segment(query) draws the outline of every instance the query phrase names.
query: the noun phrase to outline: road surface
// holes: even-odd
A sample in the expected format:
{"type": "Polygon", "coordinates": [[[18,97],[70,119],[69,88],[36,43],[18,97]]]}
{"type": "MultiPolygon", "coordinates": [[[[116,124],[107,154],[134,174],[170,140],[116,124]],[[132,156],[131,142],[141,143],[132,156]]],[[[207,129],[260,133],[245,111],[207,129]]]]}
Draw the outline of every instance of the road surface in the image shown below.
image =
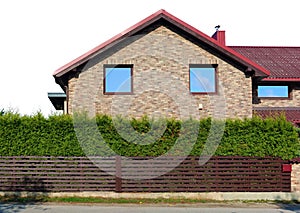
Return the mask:
{"type": "Polygon", "coordinates": [[[163,206],[153,205],[152,206],[148,204],[146,206],[140,205],[118,205],[114,204],[110,205],[106,204],[101,205],[95,204],[96,205],[86,204],[54,204],[44,204],[40,205],[36,204],[26,204],[22,205],[18,204],[0,204],[0,213],[84,213],[141,213],[200,213],[257,213],[291,213],[293,212],[300,213],[300,205],[272,205],[266,206],[262,205],[256,206],[220,206],[214,207],[214,205],[205,205],[180,206],[176,206],[172,205],[168,206],[164,204],[163,206]]]}

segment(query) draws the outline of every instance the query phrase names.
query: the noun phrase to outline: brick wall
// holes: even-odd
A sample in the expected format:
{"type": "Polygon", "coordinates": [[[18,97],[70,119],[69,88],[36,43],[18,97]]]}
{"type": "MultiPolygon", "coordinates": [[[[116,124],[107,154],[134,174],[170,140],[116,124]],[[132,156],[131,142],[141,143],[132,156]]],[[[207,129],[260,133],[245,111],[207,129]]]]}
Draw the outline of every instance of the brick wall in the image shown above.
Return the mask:
{"type": "Polygon", "coordinates": [[[124,47],[117,47],[106,56],[96,57],[88,63],[80,74],[78,78],[72,78],[69,82],[69,112],[86,110],[91,114],[97,113],[114,114],[120,114],[139,117],[145,114],[152,116],[190,117],[191,116],[197,118],[211,116],[238,117],[240,118],[252,116],[252,99],[251,78],[246,78],[243,72],[179,35],[165,27],[161,26],[139,37],[132,37],[124,47]],[[103,95],[103,64],[134,64],[133,73],[133,95],[103,95]],[[218,95],[193,95],[189,94],[189,64],[218,64],[217,74],[218,82],[218,95]],[[202,111],[198,109],[200,103],[203,107],[202,111]]]}
{"type": "Polygon", "coordinates": [[[300,164],[294,164],[292,165],[291,182],[291,191],[294,192],[300,192],[300,164]]]}

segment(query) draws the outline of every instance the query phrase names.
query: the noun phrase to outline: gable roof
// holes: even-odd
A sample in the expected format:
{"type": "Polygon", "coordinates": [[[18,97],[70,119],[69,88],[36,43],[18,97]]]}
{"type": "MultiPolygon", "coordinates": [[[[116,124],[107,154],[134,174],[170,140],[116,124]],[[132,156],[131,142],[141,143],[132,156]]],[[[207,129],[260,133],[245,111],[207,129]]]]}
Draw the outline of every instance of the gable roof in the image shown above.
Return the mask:
{"type": "Polygon", "coordinates": [[[271,75],[262,81],[300,81],[300,47],[272,47],[250,46],[231,46],[232,49],[236,51],[265,68],[271,72],[271,75]]]}
{"type": "Polygon", "coordinates": [[[149,26],[158,20],[163,19],[179,28],[190,35],[203,42],[207,45],[214,49],[219,51],[229,58],[245,66],[249,70],[253,70],[257,76],[267,76],[271,73],[265,68],[252,61],[246,57],[230,48],[226,46],[221,44],[214,39],[181,20],[162,9],[144,19],[121,33],[115,36],[84,54],[56,70],[53,75],[55,77],[60,77],[69,72],[73,69],[80,65],[84,63],[98,54],[107,49],[112,47],[122,41],[126,38],[149,26]]]}

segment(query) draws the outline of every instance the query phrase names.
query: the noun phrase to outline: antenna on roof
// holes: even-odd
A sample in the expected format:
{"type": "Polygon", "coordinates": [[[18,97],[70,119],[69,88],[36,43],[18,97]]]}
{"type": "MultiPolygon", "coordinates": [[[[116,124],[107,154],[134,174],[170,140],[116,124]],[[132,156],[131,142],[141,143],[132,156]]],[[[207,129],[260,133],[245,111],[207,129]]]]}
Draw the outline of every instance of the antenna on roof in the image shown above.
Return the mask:
{"type": "Polygon", "coordinates": [[[216,25],[218,26],[215,26],[216,31],[218,31],[220,27],[220,25],[216,25]]]}

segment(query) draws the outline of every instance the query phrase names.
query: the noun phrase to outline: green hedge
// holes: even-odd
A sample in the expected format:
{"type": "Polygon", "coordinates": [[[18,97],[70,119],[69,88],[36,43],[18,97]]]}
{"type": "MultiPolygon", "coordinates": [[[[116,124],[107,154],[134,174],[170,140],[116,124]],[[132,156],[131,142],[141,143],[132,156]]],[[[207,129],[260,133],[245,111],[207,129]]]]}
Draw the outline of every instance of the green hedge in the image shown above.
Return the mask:
{"type": "MultiPolygon", "coordinates": [[[[122,118],[114,118],[104,115],[99,115],[94,119],[88,119],[84,116],[80,116],[75,119],[68,115],[53,115],[46,118],[39,113],[31,116],[22,116],[16,113],[6,112],[0,116],[0,156],[20,156],[24,155],[41,156],[84,156],[85,154],[92,155],[109,155],[109,149],[105,149],[99,145],[98,139],[94,137],[95,132],[93,128],[100,132],[107,145],[118,154],[125,156],[158,156],[164,154],[177,144],[180,155],[184,150],[188,154],[197,156],[201,155],[209,134],[212,130],[211,125],[214,122],[214,127],[223,126],[221,121],[213,121],[209,118],[198,121],[189,119],[190,120],[180,121],[172,119],[164,120],[153,120],[146,118],[129,120],[122,118]],[[191,142],[196,134],[197,138],[193,147],[191,142]],[[156,135],[154,131],[148,131],[151,130],[160,130],[161,134],[156,135]],[[119,134],[120,130],[127,135],[124,140],[124,135],[119,134]],[[84,131],[75,131],[74,126],[79,130],[84,127],[84,131]],[[154,143],[152,138],[158,138],[154,143]],[[80,138],[80,144],[76,138],[80,138]],[[84,143],[84,149],[81,148],[84,143]],[[132,131],[132,128],[137,131],[132,131]]],[[[290,123],[285,120],[284,117],[270,118],[263,120],[257,117],[250,119],[226,119],[224,132],[222,139],[215,153],[216,156],[277,156],[286,159],[290,159],[300,155],[300,146],[298,136],[298,130],[290,123]]]]}
{"type": "Polygon", "coordinates": [[[0,117],[0,156],[19,156],[28,155],[35,156],[33,155],[42,156],[83,156],[84,154],[78,143],[73,127],[72,117],[68,116],[51,116],[48,118],[43,117],[40,113],[32,116],[21,116],[18,114],[8,112],[1,116],[0,117]]]}

